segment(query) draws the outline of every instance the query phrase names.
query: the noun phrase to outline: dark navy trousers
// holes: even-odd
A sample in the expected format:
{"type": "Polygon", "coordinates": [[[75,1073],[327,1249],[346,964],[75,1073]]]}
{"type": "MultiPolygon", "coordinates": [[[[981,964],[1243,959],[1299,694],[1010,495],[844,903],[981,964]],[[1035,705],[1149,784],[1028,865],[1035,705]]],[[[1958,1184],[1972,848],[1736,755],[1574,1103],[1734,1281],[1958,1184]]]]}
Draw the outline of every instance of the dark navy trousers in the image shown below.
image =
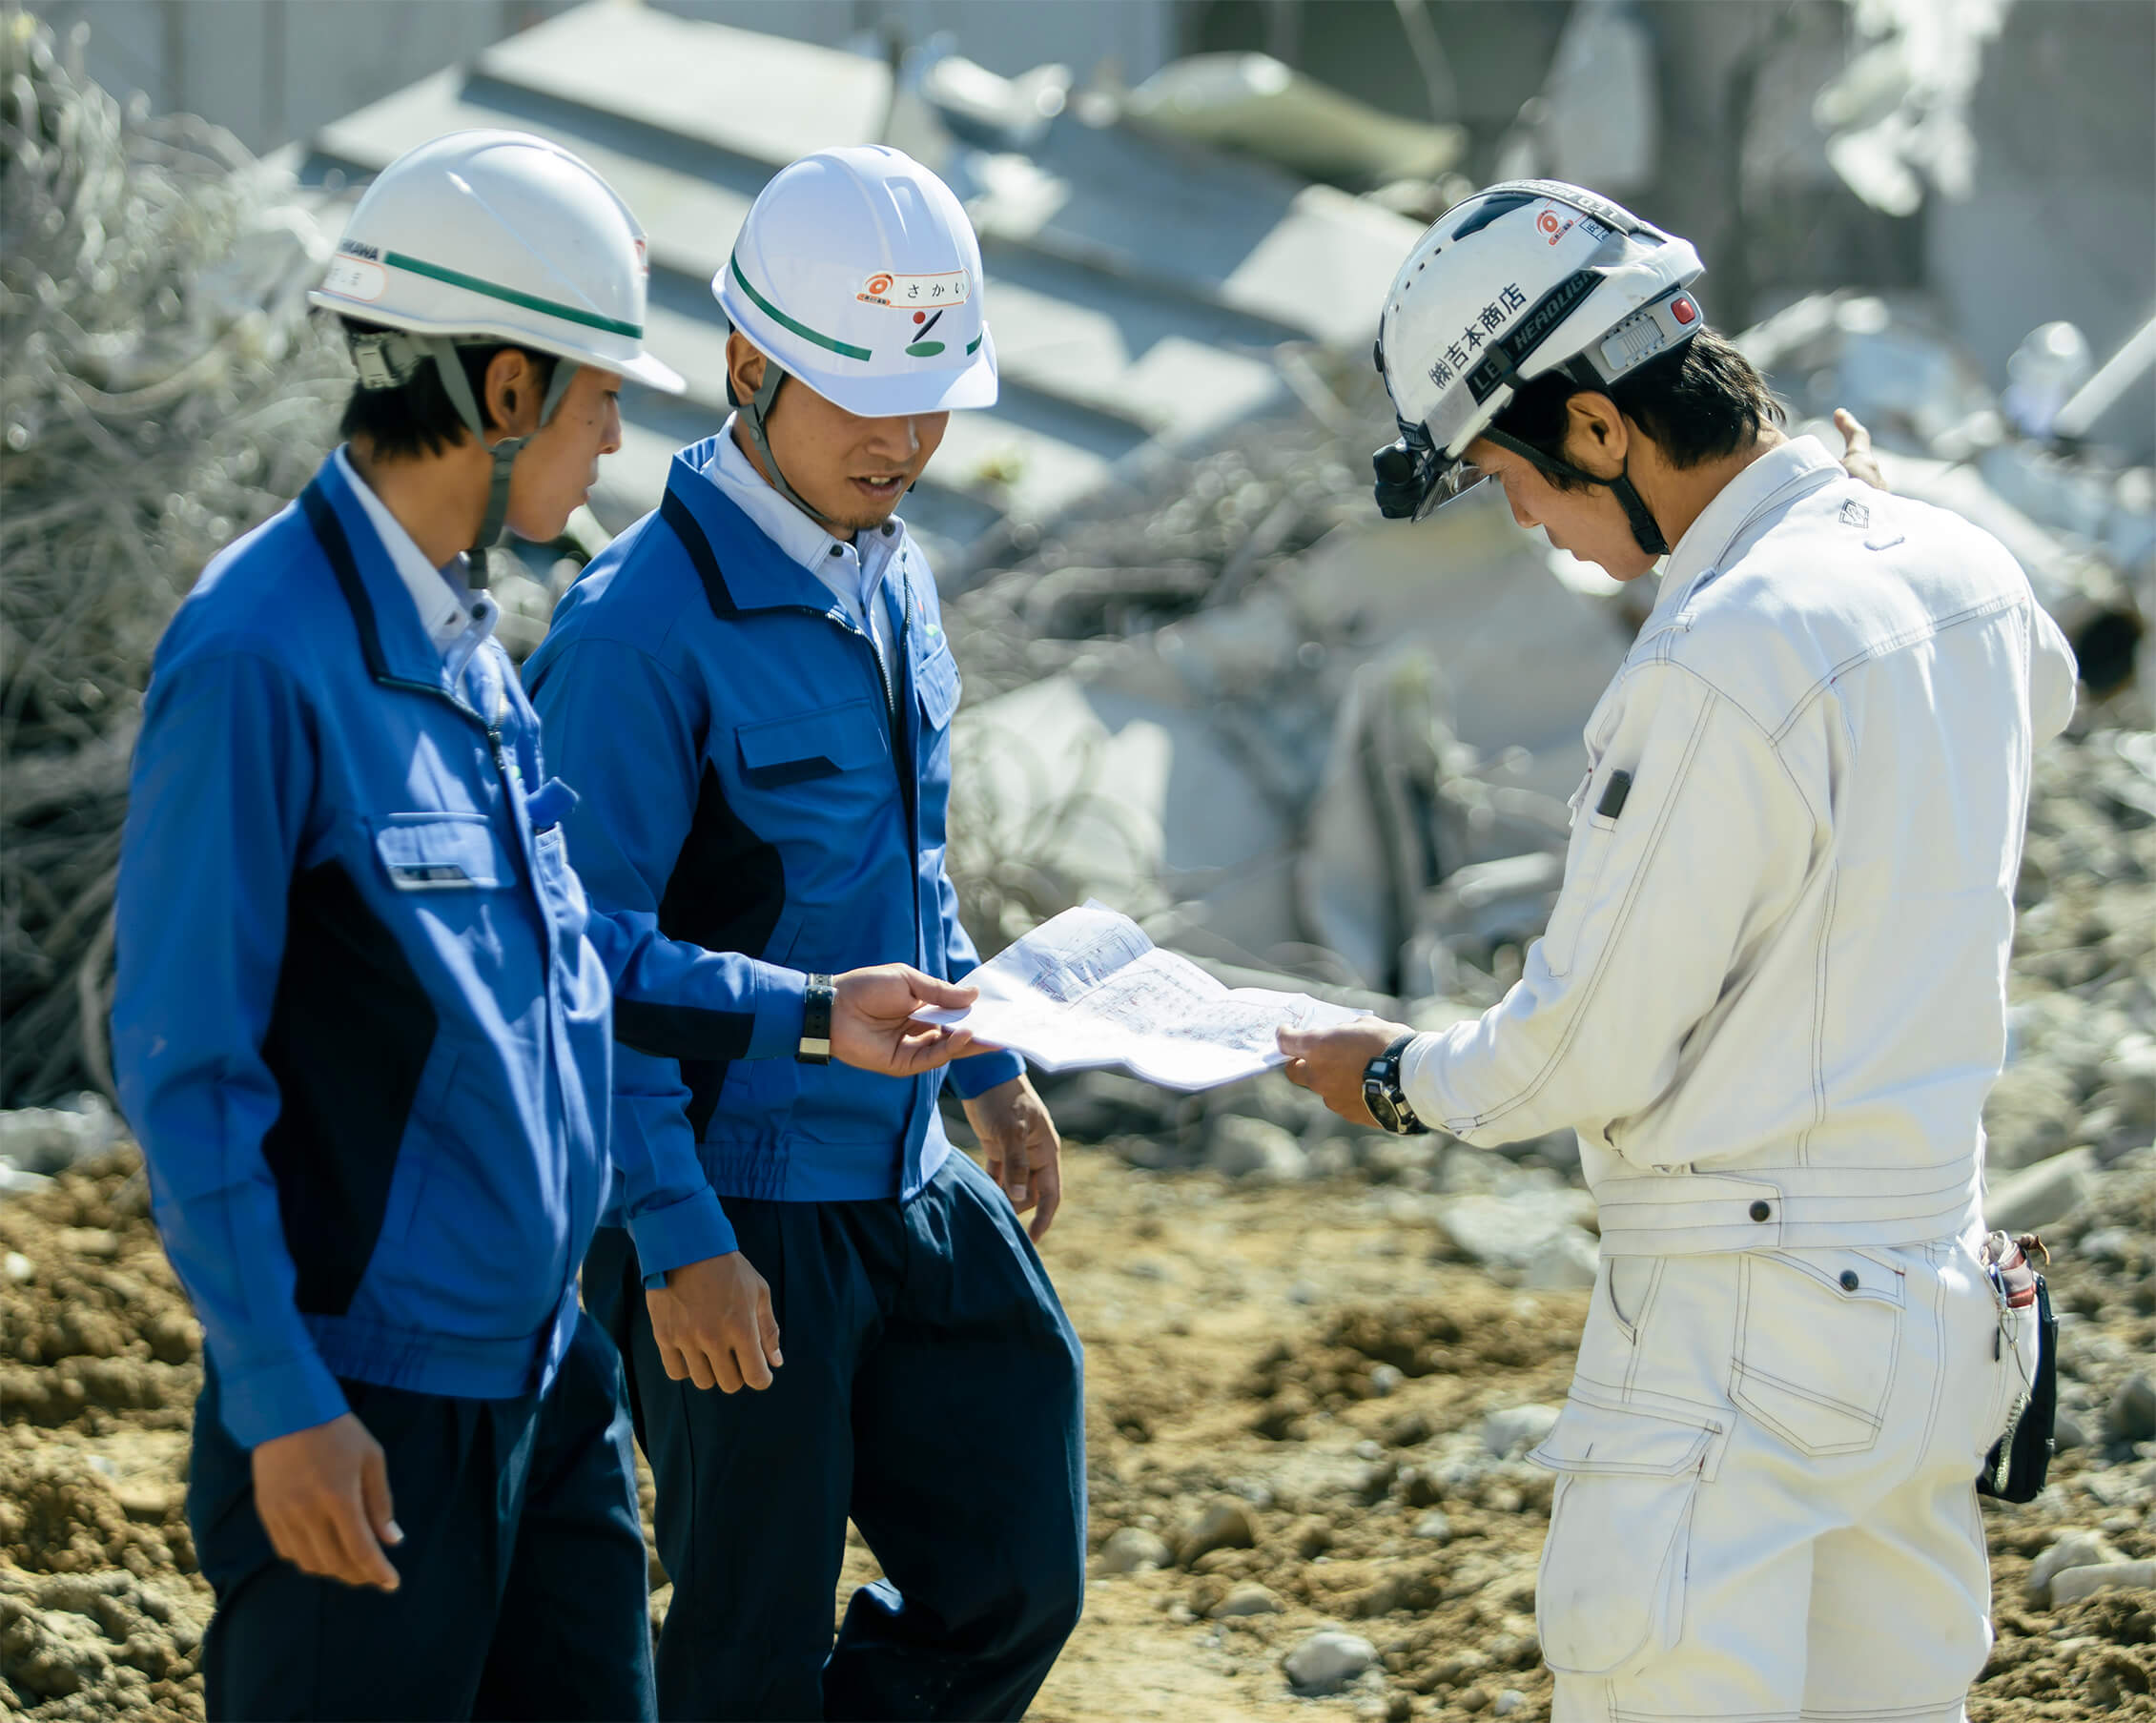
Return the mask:
{"type": "Polygon", "coordinates": [[[585,1262],[585,1298],[623,1348],[642,1442],[655,1472],[658,1550],[675,1588],[656,1656],[661,1716],[688,1721],[1018,1719],[1075,1626],[1084,1595],[1085,1516],[1080,1346],[1020,1222],[998,1189],[958,1152],[914,1201],[725,1201],[744,1252],[770,1285],[785,1360],[770,1389],[726,1394],[667,1379],[656,1352],[633,1247],[622,1230],[603,1226],[585,1262]],[[887,1576],[854,1592],[833,1643],[832,1609],[851,1517],[887,1576]]]}
{"type": "Polygon", "coordinates": [[[402,1583],[394,1594],[307,1575],[275,1554],[254,1507],[250,1456],[222,1426],[215,1368],[208,1370],[195,1416],[188,1510],[201,1568],[216,1592],[203,1651],[209,1719],[579,1719],[598,1723],[650,1719],[655,1714],[647,1572],[618,1356],[588,1314],[546,1395],[512,1400],[457,1400],[346,1381],[348,1405],[384,1448],[395,1513],[406,1541],[387,1553],[402,1583]]]}

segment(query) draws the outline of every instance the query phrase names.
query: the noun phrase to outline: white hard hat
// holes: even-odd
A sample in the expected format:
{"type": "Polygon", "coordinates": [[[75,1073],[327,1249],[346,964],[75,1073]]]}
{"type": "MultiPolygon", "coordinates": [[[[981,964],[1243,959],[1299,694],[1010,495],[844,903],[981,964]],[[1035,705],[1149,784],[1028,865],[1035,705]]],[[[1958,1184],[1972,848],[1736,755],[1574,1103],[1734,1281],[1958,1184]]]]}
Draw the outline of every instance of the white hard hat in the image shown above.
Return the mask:
{"type": "Polygon", "coordinates": [[[383,169],[355,208],[323,284],[309,296],[314,304],[368,323],[425,335],[487,338],[607,370],[670,394],[683,391],[684,379],[643,349],[648,267],[644,234],[625,203],[591,167],[567,151],[528,133],[467,130],[416,147],[383,169]]]}
{"type": "MultiPolygon", "coordinates": [[[[1583,388],[1605,389],[1639,365],[1684,344],[1704,326],[1700,306],[1688,289],[1704,269],[1694,249],[1593,193],[1560,181],[1524,180],[1492,185],[1450,209],[1432,225],[1400,267],[1382,314],[1375,358],[1399,420],[1402,440],[1376,456],[1379,504],[1387,515],[1421,514],[1461,493],[1477,476],[1460,459],[1478,436],[1514,445],[1490,426],[1525,382],[1560,369],[1583,388]]],[[[1612,482],[1644,543],[1647,537],[1627,479],[1612,482]]],[[[1520,452],[1547,469],[1553,464],[1544,453],[1520,446],[1520,452]]]]}
{"type": "MultiPolygon", "coordinates": [[[[539,415],[542,426],[549,421],[581,365],[590,365],[671,394],[685,390],[683,377],[643,350],[648,268],[645,236],[626,204],[586,162],[543,138],[511,131],[474,130],[445,135],[408,151],[380,174],[356,206],[322,285],[310,294],[311,303],[374,328],[347,333],[362,389],[400,388],[430,361],[462,420],[483,445],[487,421],[455,349],[500,342],[554,356],[558,360],[539,415]]],[[[470,578],[484,585],[487,550],[506,519],[511,468],[526,438],[502,438],[493,446],[491,490],[471,552],[470,578]]]]}
{"type": "Polygon", "coordinates": [[[780,369],[852,414],[863,417],[901,416],[993,405],[998,393],[995,350],[985,318],[979,241],[958,199],[935,174],[895,148],[870,146],[823,150],[791,163],[767,184],[749,214],[727,263],[713,278],[712,289],[733,327],[780,369]]]}

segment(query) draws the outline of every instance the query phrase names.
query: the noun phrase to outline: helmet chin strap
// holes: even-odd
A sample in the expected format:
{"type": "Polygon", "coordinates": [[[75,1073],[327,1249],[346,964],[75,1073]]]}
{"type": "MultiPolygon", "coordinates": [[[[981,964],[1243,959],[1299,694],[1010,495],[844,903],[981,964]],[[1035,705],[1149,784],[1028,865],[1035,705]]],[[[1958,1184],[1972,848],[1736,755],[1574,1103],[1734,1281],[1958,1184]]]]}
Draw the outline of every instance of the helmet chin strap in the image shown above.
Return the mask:
{"type": "Polygon", "coordinates": [[[762,381],[750,400],[737,401],[736,412],[773,487],[788,501],[834,537],[845,536],[852,531],[819,511],[797,493],[786,478],[770,446],[765,424],[785,374],[776,363],[766,358],[762,381]]]}
{"type": "Polygon", "coordinates": [[[1491,425],[1478,434],[1528,460],[1546,474],[1610,489],[1624,510],[1636,544],[1645,554],[1657,558],[1668,554],[1670,546],[1653,517],[1629,477],[1629,456],[1625,469],[1610,479],[1599,478],[1566,461],[1537,448],[1491,425]]]}
{"type": "MultiPolygon", "coordinates": [[[[502,539],[506,520],[514,462],[536,431],[524,437],[503,437],[489,448],[491,466],[487,503],[474,543],[467,552],[467,583],[474,588],[485,588],[489,580],[487,551],[502,539]]],[[[412,337],[413,341],[432,358],[443,387],[464,423],[485,448],[485,420],[451,338],[442,337],[412,337]]],[[[551,420],[578,369],[574,362],[559,358],[541,409],[539,426],[542,430],[551,420]]]]}

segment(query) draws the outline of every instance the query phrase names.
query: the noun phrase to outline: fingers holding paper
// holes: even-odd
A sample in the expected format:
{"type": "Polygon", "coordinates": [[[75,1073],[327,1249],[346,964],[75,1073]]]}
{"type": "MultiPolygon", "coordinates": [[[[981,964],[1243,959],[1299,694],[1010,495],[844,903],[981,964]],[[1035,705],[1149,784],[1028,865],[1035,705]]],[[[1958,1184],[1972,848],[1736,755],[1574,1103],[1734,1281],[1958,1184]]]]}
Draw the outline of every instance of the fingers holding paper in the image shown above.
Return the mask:
{"type": "Polygon", "coordinates": [[[1377,1123],[1364,1100],[1363,1084],[1365,1068],[1399,1037],[1415,1032],[1407,1026],[1368,1016],[1332,1027],[1279,1031],[1278,1043],[1288,1061],[1284,1071],[1290,1081],[1316,1094],[1332,1112],[1353,1123],[1376,1129],[1377,1123]]]}
{"type": "Polygon", "coordinates": [[[886,1075],[910,1078],[946,1064],[955,1059],[992,1050],[988,1044],[975,1041],[971,1031],[919,1020],[917,1013],[934,1010],[963,1010],[977,997],[977,989],[943,981],[907,964],[892,963],[852,970],[834,977],[831,1053],[841,1062],[886,1075]]]}

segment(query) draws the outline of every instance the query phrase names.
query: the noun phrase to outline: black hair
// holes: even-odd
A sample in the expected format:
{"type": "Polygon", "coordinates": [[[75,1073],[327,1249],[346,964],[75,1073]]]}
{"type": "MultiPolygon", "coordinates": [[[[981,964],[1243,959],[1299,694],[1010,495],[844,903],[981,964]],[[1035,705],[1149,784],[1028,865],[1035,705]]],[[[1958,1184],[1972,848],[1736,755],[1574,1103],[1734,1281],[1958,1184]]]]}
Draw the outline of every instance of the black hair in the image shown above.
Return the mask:
{"type": "MultiPolygon", "coordinates": [[[[343,439],[364,436],[380,457],[394,460],[438,456],[467,441],[471,433],[444,387],[434,362],[430,359],[400,387],[377,391],[355,385],[343,410],[339,432],[343,439]]],[[[487,370],[496,356],[506,349],[522,352],[534,367],[541,400],[551,386],[557,357],[507,342],[459,346],[456,351],[488,430],[497,428],[484,385],[487,370]]],[[[339,318],[348,332],[374,333],[380,327],[355,318],[339,318]]]]}
{"type": "MultiPolygon", "coordinates": [[[[1671,464],[1681,471],[1730,456],[1755,440],[1765,425],[1786,423],[1786,411],[1755,368],[1726,338],[1704,328],[1676,351],[1653,359],[1601,391],[1652,439],[1671,464]]],[[[1566,403],[1588,389],[1560,370],[1529,381],[1494,420],[1495,427],[1561,462],[1569,424],[1566,403]]],[[[1584,488],[1580,482],[1547,472],[1551,483],[1568,490],[1584,488]]]]}

